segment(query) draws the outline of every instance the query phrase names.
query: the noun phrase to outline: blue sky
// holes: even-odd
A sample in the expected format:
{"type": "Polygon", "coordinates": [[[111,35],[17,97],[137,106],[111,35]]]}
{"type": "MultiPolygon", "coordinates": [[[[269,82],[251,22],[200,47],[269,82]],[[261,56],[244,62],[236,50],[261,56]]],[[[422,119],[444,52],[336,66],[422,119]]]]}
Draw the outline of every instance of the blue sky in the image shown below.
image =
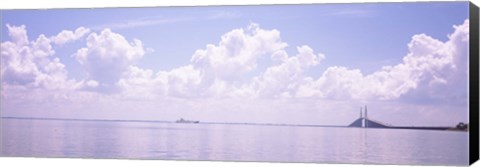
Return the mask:
{"type": "MultiPolygon", "coordinates": [[[[14,25],[26,25],[28,29],[28,34],[33,38],[41,34],[53,35],[63,30],[75,29],[80,26],[98,28],[110,28],[129,39],[136,38],[141,39],[147,47],[154,49],[155,53],[147,56],[138,63],[143,66],[156,70],[173,68],[188,61],[195,50],[204,47],[209,43],[218,43],[220,36],[224,33],[236,28],[246,27],[250,22],[258,23],[262,28],[280,30],[282,39],[292,46],[286,49],[290,52],[295,52],[295,46],[306,44],[336,58],[325,62],[324,66],[343,65],[350,67],[357,67],[368,72],[378,69],[385,64],[371,63],[381,61],[392,64],[400,62],[406,51],[406,44],[410,41],[412,34],[426,33],[436,39],[445,40],[451,29],[452,24],[461,24],[468,16],[467,3],[368,3],[366,4],[330,4],[308,5],[243,6],[206,7],[114,8],[101,9],[41,10],[30,10],[4,11],[3,23],[8,23],[14,25]],[[142,26],[119,26],[142,21],[150,22],[142,26]],[[344,61],[346,59],[355,61],[344,61]]],[[[7,37],[7,29],[3,28],[1,36],[7,37]]],[[[64,54],[73,54],[72,50],[65,50],[64,54]]]]}
{"type": "MultiPolygon", "coordinates": [[[[358,106],[366,104],[377,104],[371,109],[383,110],[376,115],[393,123],[404,124],[408,117],[419,116],[412,124],[450,125],[456,122],[467,120],[466,101],[466,76],[455,77],[461,65],[457,64],[463,52],[445,53],[436,51],[451,47],[463,48],[447,36],[456,32],[454,25],[464,25],[468,15],[468,2],[441,2],[435,3],[386,3],[248,6],[192,7],[129,8],[30,10],[2,10],[2,48],[10,47],[6,43],[11,40],[8,26],[25,26],[29,40],[34,41],[43,33],[53,43],[54,37],[64,30],[73,31],[80,27],[87,29],[84,34],[64,44],[51,45],[54,53],[45,58],[44,62],[53,62],[56,57],[67,72],[62,80],[47,81],[58,86],[47,91],[62,92],[68,102],[79,105],[99,106],[87,109],[73,108],[70,115],[58,110],[69,110],[64,101],[53,101],[49,104],[26,98],[24,102],[33,101],[47,111],[31,112],[29,108],[19,109],[10,97],[28,96],[24,89],[42,90],[39,74],[50,74],[41,62],[32,61],[39,70],[27,76],[34,76],[34,82],[18,86],[15,76],[2,77],[2,103],[2,114],[10,116],[68,117],[97,118],[101,119],[120,118],[149,119],[149,115],[171,115],[166,118],[158,117],[154,119],[169,120],[181,116],[212,121],[223,120],[246,122],[267,122],[323,124],[345,123],[357,116],[358,106]],[[97,46],[88,47],[90,36],[96,36],[100,39],[112,37],[114,49],[121,48],[132,53],[119,56],[122,60],[107,57],[116,55],[100,52],[98,48],[111,46],[96,40],[97,46]],[[136,107],[140,103],[148,103],[150,107],[139,113],[124,111],[117,113],[109,111],[101,112],[111,103],[128,103],[136,107]],[[215,101],[220,99],[229,101],[224,104],[234,105],[251,99],[245,97],[253,97],[267,101],[244,108],[237,106],[238,113],[234,114],[223,111],[225,107],[215,101]],[[307,63],[299,66],[299,71],[287,71],[277,74],[298,60],[282,60],[278,62],[271,57],[284,50],[288,58],[309,59],[307,63]],[[161,88],[160,93],[152,93],[152,99],[128,97],[129,91],[137,89],[151,93],[161,88]],[[198,61],[208,61],[210,65],[198,64],[192,61],[198,51],[206,50],[208,44],[215,46],[218,52],[199,55],[198,61]],[[283,113],[269,106],[280,102],[288,105],[283,108],[305,106],[304,111],[287,111],[283,113]],[[396,93],[387,93],[373,88],[362,89],[377,84],[396,93]],[[154,108],[165,107],[160,104],[169,102],[168,108],[163,114],[155,113],[154,108]],[[329,113],[337,109],[336,105],[347,105],[342,114],[329,113]],[[423,68],[425,75],[415,75],[413,64],[423,68]],[[431,64],[417,64],[421,56],[432,59],[431,64]],[[403,83],[394,78],[398,76],[407,76],[412,81],[403,83]],[[100,102],[81,101],[84,96],[98,98],[100,102]],[[225,51],[240,50],[238,55],[220,55],[225,51]],[[274,40],[259,46],[248,44],[270,39],[274,40]],[[187,112],[177,109],[196,110],[203,107],[211,111],[187,112]],[[406,68],[414,72],[399,75],[397,70],[406,68]],[[262,53],[252,58],[240,53],[262,53]],[[146,76],[132,77],[135,69],[146,76]],[[358,80],[342,81],[342,77],[358,78],[358,80]],[[244,96],[231,95],[227,92],[242,92],[244,96]],[[460,93],[437,93],[438,89],[460,93]],[[106,28],[118,36],[107,36],[106,28]],[[247,39],[243,42],[235,47],[235,40],[247,39]],[[423,51],[424,46],[433,46],[433,50],[423,51]],[[134,45],[134,39],[141,41],[142,46],[134,45]],[[233,38],[233,42],[225,40],[221,36],[233,38]],[[409,61],[404,60],[410,53],[413,58],[409,61]],[[411,108],[416,112],[400,113],[411,108]],[[282,83],[273,87],[271,81],[282,83]],[[439,115],[437,119],[430,119],[431,115],[439,115]],[[86,48],[86,52],[79,53],[80,48],[86,48]],[[279,74],[289,74],[293,74],[282,78],[279,74]],[[344,85],[345,89],[330,85],[344,85]],[[198,102],[199,98],[212,101],[198,102]],[[118,60],[120,64],[107,64],[118,60]],[[242,30],[240,35],[231,32],[242,30]],[[317,99],[324,102],[315,102],[311,99],[317,99]],[[387,106],[402,106],[393,109],[387,106]],[[110,80],[105,78],[119,75],[110,80]],[[441,103],[446,106],[434,106],[441,103]],[[295,119],[290,119],[292,115],[296,115],[295,119]],[[240,119],[234,120],[236,114],[240,119]],[[238,71],[232,74],[229,70],[238,71]],[[159,88],[163,84],[167,86],[159,88]]],[[[2,61],[7,62],[6,58],[15,54],[2,52],[2,61]]],[[[20,69],[9,69],[5,66],[4,71],[23,71],[20,69]]],[[[46,93],[50,98],[59,96],[46,93]]]]}

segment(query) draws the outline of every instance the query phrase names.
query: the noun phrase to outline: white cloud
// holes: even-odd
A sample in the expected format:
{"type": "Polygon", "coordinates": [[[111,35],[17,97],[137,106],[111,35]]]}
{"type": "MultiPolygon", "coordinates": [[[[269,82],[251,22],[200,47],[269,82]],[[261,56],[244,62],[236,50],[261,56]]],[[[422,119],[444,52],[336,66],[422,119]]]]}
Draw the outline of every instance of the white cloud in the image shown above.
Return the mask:
{"type": "Polygon", "coordinates": [[[74,31],[64,30],[62,31],[55,36],[51,37],[51,40],[57,45],[62,45],[67,43],[73,41],[77,40],[81,38],[90,32],[90,29],[83,27],[79,27],[73,32],[74,31]]]}
{"type": "Polygon", "coordinates": [[[24,25],[20,26],[11,26],[7,24],[7,27],[11,41],[6,41],[1,44],[1,67],[2,85],[10,84],[34,88],[39,88],[54,89],[67,87],[73,82],[68,80],[64,64],[62,64],[58,58],[51,58],[56,53],[52,48],[50,39],[45,37],[45,35],[41,35],[34,41],[29,41],[27,34],[26,28],[24,25]]]}
{"type": "Polygon", "coordinates": [[[94,80],[90,80],[86,82],[86,85],[89,87],[93,87],[94,88],[98,86],[100,84],[96,81],[94,80]]]}
{"type": "MultiPolygon", "coordinates": [[[[252,24],[246,29],[235,29],[223,35],[218,45],[209,44],[206,49],[196,51],[191,60],[191,64],[168,71],[160,71],[154,77],[150,71],[148,77],[141,77],[141,83],[148,83],[154,87],[161,87],[161,95],[181,98],[192,97],[205,97],[209,98],[222,97],[311,97],[331,99],[383,100],[396,99],[412,92],[420,92],[419,89],[431,89],[433,85],[445,85],[451,81],[444,75],[454,76],[447,73],[456,70],[454,47],[450,42],[443,42],[424,34],[414,35],[408,46],[410,51],[404,58],[402,63],[394,66],[386,66],[376,72],[366,75],[359,70],[338,66],[328,67],[319,78],[315,79],[305,73],[309,68],[317,65],[326,57],[322,54],[315,54],[312,48],[305,46],[297,47],[298,55],[290,57],[284,50],[287,44],[281,41],[280,34],[277,30],[262,30],[257,24],[252,24]],[[240,79],[250,72],[257,69],[257,60],[262,56],[270,57],[274,64],[259,75],[249,79],[240,79]],[[430,87],[424,88],[423,82],[429,83],[430,87]],[[161,81],[154,84],[153,80],[161,81]]],[[[136,85],[125,77],[122,82],[125,88],[129,85],[136,85]]]]}
{"type": "Polygon", "coordinates": [[[35,53],[31,53],[37,58],[41,58],[50,56],[55,54],[55,52],[52,47],[50,39],[49,39],[42,34],[37,39],[37,40],[32,42],[32,52],[34,52],[35,53]]]}
{"type": "Polygon", "coordinates": [[[418,102],[427,102],[431,101],[457,103],[465,104],[466,102],[468,91],[467,86],[468,80],[468,66],[469,34],[469,21],[467,20],[462,24],[453,26],[455,30],[453,33],[448,36],[448,41],[444,42],[442,47],[432,53],[429,61],[430,61],[431,67],[427,74],[423,76],[422,80],[418,83],[417,90],[405,94],[405,100],[412,99],[418,102]]]}
{"type": "Polygon", "coordinates": [[[34,82],[35,78],[39,71],[32,59],[32,57],[30,54],[30,48],[25,46],[20,46],[12,42],[8,41],[1,44],[1,56],[2,60],[1,63],[1,67],[2,83],[17,84],[26,84],[34,82]]]}
{"type": "MultiPolygon", "coordinates": [[[[12,41],[2,42],[2,81],[9,84],[28,85],[50,89],[64,88],[63,84],[76,88],[107,92],[117,92],[124,97],[137,98],[169,97],[180,98],[277,98],[304,97],[325,99],[362,100],[385,100],[398,99],[403,97],[446,98],[451,96],[441,92],[465,87],[467,70],[466,59],[468,52],[468,21],[461,25],[454,26],[455,30],[444,43],[425,34],[414,35],[408,46],[409,51],[401,63],[393,66],[385,66],[381,69],[370,74],[363,74],[361,70],[338,66],[327,67],[320,77],[314,78],[308,75],[307,71],[325,59],[325,55],[316,53],[307,45],[297,47],[297,55],[289,56],[285,49],[288,45],[282,41],[278,30],[265,30],[253,23],[245,29],[235,29],[224,34],[217,45],[208,44],[205,49],[199,49],[193,54],[189,64],[169,70],[155,72],[135,66],[136,61],[142,58],[148,50],[144,48],[141,41],[136,39],[130,42],[121,35],[113,32],[109,29],[87,35],[86,47],[78,49],[74,56],[87,72],[89,77],[77,83],[69,80],[65,66],[59,59],[52,57],[55,53],[50,43],[63,44],[71,40],[77,40],[90,31],[80,26],[75,32],[63,31],[54,38],[47,38],[42,34],[34,41],[29,42],[24,25],[18,27],[7,25],[12,41]],[[262,57],[269,58],[274,64],[259,72],[258,61],[262,57]]],[[[466,92],[459,92],[456,97],[466,96],[466,92]]]]}
{"type": "Polygon", "coordinates": [[[254,97],[260,94],[271,97],[280,95],[283,92],[278,91],[286,91],[285,87],[295,83],[288,83],[293,80],[297,80],[305,68],[317,65],[324,57],[324,55],[315,55],[310,47],[306,46],[297,47],[298,55],[289,58],[285,50],[288,44],[282,41],[278,30],[265,30],[260,28],[258,24],[252,23],[245,29],[235,29],[223,35],[218,45],[209,44],[205,50],[197,50],[191,59],[193,70],[199,70],[201,78],[197,86],[197,90],[191,92],[199,92],[199,96],[216,97],[228,97],[232,98],[241,97],[254,97]],[[274,66],[267,69],[261,76],[246,78],[246,76],[251,76],[252,72],[258,69],[258,60],[262,57],[270,57],[273,61],[277,62],[278,66],[274,66]]]}
{"type": "Polygon", "coordinates": [[[313,50],[308,46],[304,45],[297,48],[298,55],[292,57],[288,57],[284,51],[274,53],[271,58],[275,61],[279,61],[283,62],[277,65],[267,68],[265,72],[261,76],[253,78],[253,86],[261,97],[290,97],[295,90],[305,77],[304,71],[310,67],[318,65],[321,60],[325,59],[325,55],[321,54],[316,55],[313,50]]]}
{"type": "Polygon", "coordinates": [[[29,42],[26,30],[25,31],[26,26],[25,25],[17,26],[12,26],[8,24],[5,26],[7,26],[9,37],[11,38],[12,42],[16,44],[18,46],[24,46],[29,44],[29,42]]]}
{"type": "Polygon", "coordinates": [[[74,83],[73,81],[69,81],[68,77],[68,73],[66,69],[65,70],[65,65],[61,63],[59,58],[54,58],[53,61],[47,62],[49,63],[44,66],[42,66],[44,73],[39,74],[36,79],[36,84],[41,85],[45,88],[48,89],[55,89],[62,88],[66,89],[71,88],[70,86],[74,83]]]}
{"type": "Polygon", "coordinates": [[[394,66],[385,66],[380,70],[368,75],[364,75],[359,69],[349,69],[346,67],[330,67],[316,80],[309,80],[304,84],[300,86],[297,95],[302,97],[311,96],[331,99],[384,100],[397,99],[404,96],[416,99],[439,99],[440,96],[443,100],[451,98],[450,94],[456,90],[464,92],[459,94],[454,93],[456,98],[465,99],[466,94],[462,88],[466,88],[466,57],[468,54],[468,19],[463,25],[455,26],[455,32],[449,35],[449,40],[445,42],[440,41],[424,34],[414,35],[408,45],[409,53],[403,58],[403,62],[394,66]]]}
{"type": "Polygon", "coordinates": [[[127,20],[119,22],[113,22],[111,23],[94,26],[90,27],[94,30],[100,30],[108,28],[109,29],[117,30],[122,29],[126,29],[142,27],[158,25],[174,23],[189,21],[194,20],[198,20],[198,18],[192,17],[179,17],[169,18],[162,16],[148,16],[150,17],[134,18],[136,19],[127,20]]]}
{"type": "MultiPolygon", "coordinates": [[[[197,50],[191,58],[191,64],[165,71],[159,71],[154,77],[150,71],[148,75],[138,76],[128,75],[119,82],[125,92],[140,85],[144,86],[149,85],[154,89],[163,91],[147,91],[160,93],[156,95],[161,95],[180,98],[196,98],[201,97],[212,98],[246,96],[253,95],[254,91],[247,83],[250,79],[242,79],[257,68],[257,61],[261,56],[269,57],[284,51],[287,44],[281,41],[280,34],[277,30],[266,30],[260,29],[258,25],[253,23],[246,29],[235,29],[223,35],[218,45],[208,44],[205,50],[197,50]]],[[[302,63],[316,63],[316,57],[309,57],[312,51],[309,47],[301,47],[299,50],[302,63]]],[[[137,67],[130,70],[148,71],[137,67]]]]}
{"type": "Polygon", "coordinates": [[[135,39],[130,43],[121,35],[113,32],[109,29],[104,29],[100,34],[92,33],[87,37],[86,47],[78,50],[74,55],[76,59],[86,70],[88,74],[88,80],[94,80],[99,83],[99,87],[106,91],[110,91],[114,90],[115,83],[120,80],[124,72],[145,54],[145,50],[140,40],[135,39]]]}
{"type": "Polygon", "coordinates": [[[170,96],[179,97],[187,97],[198,96],[198,92],[199,94],[201,90],[197,89],[201,81],[200,71],[196,70],[192,65],[189,65],[181,67],[172,70],[167,73],[159,73],[159,75],[167,75],[168,81],[168,92],[170,96]]]}
{"type": "MultiPolygon", "coordinates": [[[[88,73],[88,77],[78,82],[68,78],[67,68],[56,55],[51,43],[62,44],[82,38],[84,30],[68,33],[62,32],[54,38],[47,38],[43,35],[29,42],[25,26],[7,26],[11,40],[1,43],[2,107],[30,114],[34,111],[53,111],[70,110],[72,106],[79,111],[89,110],[90,113],[109,112],[116,116],[119,109],[129,116],[132,109],[138,110],[139,105],[143,109],[152,111],[145,118],[157,113],[159,108],[169,108],[165,113],[178,116],[172,113],[195,111],[201,113],[232,115],[231,112],[237,112],[248,121],[252,113],[261,114],[256,121],[260,121],[277,116],[283,120],[297,119],[301,122],[321,110],[331,116],[325,117],[321,114],[312,122],[334,120],[339,115],[337,110],[351,111],[365,100],[385,104],[379,110],[386,110],[396,108],[394,112],[407,110],[411,113],[418,113],[410,110],[422,108],[422,113],[433,112],[422,118],[447,110],[437,106],[425,109],[422,101],[418,105],[410,103],[412,107],[402,107],[399,101],[389,104],[389,100],[422,100],[429,99],[438,100],[463,101],[466,97],[468,41],[468,21],[461,25],[454,26],[455,31],[448,36],[448,42],[441,41],[424,34],[414,35],[408,46],[408,53],[398,65],[386,66],[375,72],[365,75],[361,70],[338,66],[327,67],[320,77],[308,76],[326,58],[306,45],[297,47],[297,55],[289,55],[286,51],[287,44],[281,40],[279,30],[261,30],[257,24],[251,24],[247,29],[235,29],[224,34],[217,45],[210,44],[194,53],[189,64],[168,70],[156,72],[136,66],[136,62],[149,50],[144,48],[140,40],[135,39],[130,42],[121,35],[106,29],[98,33],[90,33],[86,40],[86,46],[77,50],[74,57],[88,73]],[[273,66],[258,68],[260,58],[271,59],[273,66]],[[21,105],[27,100],[30,105],[21,105]],[[111,104],[119,104],[123,106],[115,106],[111,104]],[[145,106],[138,104],[150,104],[145,106]]],[[[450,107],[448,110],[462,110],[462,106],[443,105],[450,107]]],[[[442,121],[447,120],[447,116],[443,116],[442,121]]],[[[230,120],[237,120],[237,116],[230,120]]],[[[348,118],[346,124],[352,119],[348,118]]]]}
{"type": "Polygon", "coordinates": [[[201,69],[204,74],[213,75],[218,78],[225,79],[231,79],[252,71],[257,68],[257,59],[262,56],[269,56],[273,53],[283,49],[288,45],[280,40],[280,32],[276,30],[266,30],[260,29],[258,25],[253,23],[246,29],[235,29],[223,35],[218,45],[208,44],[205,49],[196,51],[192,57],[191,62],[194,67],[201,69]]]}
{"type": "Polygon", "coordinates": [[[136,67],[131,67],[129,70],[118,83],[123,90],[124,95],[131,97],[135,94],[131,90],[137,89],[150,97],[161,96],[166,96],[178,98],[192,98],[205,97],[209,98],[216,97],[230,97],[238,95],[244,95],[246,91],[238,89],[250,89],[241,83],[234,85],[240,79],[236,77],[242,76],[256,69],[257,65],[257,59],[262,56],[269,56],[273,53],[282,50],[287,45],[280,40],[279,32],[276,30],[264,30],[259,28],[257,24],[252,24],[246,29],[235,29],[223,35],[218,45],[208,44],[205,50],[197,50],[191,59],[191,64],[165,71],[160,71],[153,75],[152,71],[143,69],[136,67]]]}
{"type": "Polygon", "coordinates": [[[156,97],[163,96],[167,93],[167,84],[168,80],[167,76],[163,75],[163,73],[158,74],[155,77],[152,70],[147,70],[134,66],[130,66],[121,79],[116,83],[122,90],[121,94],[124,97],[132,99],[151,99],[156,97]]]}
{"type": "Polygon", "coordinates": [[[298,90],[295,95],[298,97],[308,97],[331,98],[337,99],[340,98],[347,99],[351,98],[352,93],[356,93],[351,91],[358,83],[363,77],[363,76],[359,70],[349,70],[345,67],[332,66],[326,69],[320,78],[314,81],[311,79],[306,79],[304,84],[300,85],[298,90]]]}
{"type": "Polygon", "coordinates": [[[173,69],[169,71],[159,71],[154,76],[153,70],[144,69],[134,66],[130,66],[121,79],[116,83],[122,90],[122,94],[125,98],[138,99],[151,99],[157,97],[165,97],[167,96],[177,98],[184,98],[199,97],[202,91],[200,85],[202,79],[199,70],[194,69],[192,65],[188,65],[173,69]]]}

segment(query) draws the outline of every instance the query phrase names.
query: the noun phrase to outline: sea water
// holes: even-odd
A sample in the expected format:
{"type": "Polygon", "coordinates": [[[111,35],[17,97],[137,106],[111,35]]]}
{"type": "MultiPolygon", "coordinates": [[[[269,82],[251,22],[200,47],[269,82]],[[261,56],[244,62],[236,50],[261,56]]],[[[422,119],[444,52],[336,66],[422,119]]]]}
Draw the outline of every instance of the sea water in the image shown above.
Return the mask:
{"type": "Polygon", "coordinates": [[[103,121],[62,120],[36,119],[22,119],[2,118],[1,123],[1,156],[16,157],[60,157],[93,158],[143,159],[182,160],[254,161],[283,162],[336,163],[391,164],[424,165],[468,165],[468,133],[451,131],[384,129],[372,129],[337,127],[274,126],[258,125],[224,124],[186,124],[161,122],[103,121]]]}

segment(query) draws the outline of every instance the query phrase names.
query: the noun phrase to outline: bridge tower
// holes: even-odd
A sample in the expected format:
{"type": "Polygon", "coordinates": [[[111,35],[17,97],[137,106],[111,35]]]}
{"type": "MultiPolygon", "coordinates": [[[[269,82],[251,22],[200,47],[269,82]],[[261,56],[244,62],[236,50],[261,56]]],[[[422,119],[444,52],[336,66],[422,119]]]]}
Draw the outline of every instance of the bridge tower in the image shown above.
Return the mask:
{"type": "Polygon", "coordinates": [[[365,120],[364,118],[365,122],[365,126],[364,127],[368,128],[368,120],[367,122],[368,118],[368,114],[367,107],[365,104],[365,120]]]}
{"type": "Polygon", "coordinates": [[[369,128],[392,128],[392,126],[388,124],[378,121],[369,119],[368,116],[368,112],[367,105],[360,107],[360,118],[356,119],[355,121],[348,125],[348,127],[352,127],[369,128]]]}
{"type": "Polygon", "coordinates": [[[362,107],[360,109],[360,118],[363,118],[362,107]]]}
{"type": "Polygon", "coordinates": [[[360,119],[359,117],[360,121],[360,127],[362,127],[363,129],[364,125],[363,111],[363,107],[360,107],[360,119]]]}

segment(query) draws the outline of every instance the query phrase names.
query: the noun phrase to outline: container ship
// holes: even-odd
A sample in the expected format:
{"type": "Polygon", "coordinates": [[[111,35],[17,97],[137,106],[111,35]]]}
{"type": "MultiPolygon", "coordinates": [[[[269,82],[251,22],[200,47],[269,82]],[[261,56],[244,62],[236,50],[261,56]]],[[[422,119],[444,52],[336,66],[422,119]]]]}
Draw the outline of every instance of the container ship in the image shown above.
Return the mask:
{"type": "Polygon", "coordinates": [[[182,118],[180,119],[175,121],[175,123],[199,123],[199,121],[187,120],[186,120],[182,118]]]}

